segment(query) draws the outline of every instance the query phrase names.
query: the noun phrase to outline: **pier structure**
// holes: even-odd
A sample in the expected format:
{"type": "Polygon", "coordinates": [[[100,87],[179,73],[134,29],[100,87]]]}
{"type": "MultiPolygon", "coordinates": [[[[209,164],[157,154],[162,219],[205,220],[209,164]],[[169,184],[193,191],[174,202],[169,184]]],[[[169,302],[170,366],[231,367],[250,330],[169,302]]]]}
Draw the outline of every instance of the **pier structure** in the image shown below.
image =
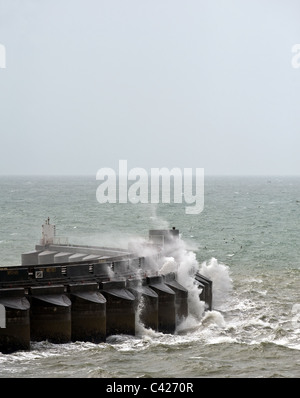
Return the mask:
{"type": "MultiPolygon", "coordinates": [[[[5,328],[0,323],[0,352],[9,353],[19,350],[30,350],[30,342],[47,340],[53,343],[67,343],[73,341],[89,341],[95,343],[105,342],[108,336],[116,334],[136,335],[136,316],[145,327],[165,333],[174,333],[177,325],[183,318],[188,316],[188,291],[177,281],[176,272],[161,274],[153,266],[173,239],[178,239],[179,231],[174,228],[170,230],[149,230],[149,243],[153,249],[153,255],[142,256],[131,250],[96,246],[72,245],[65,240],[56,239],[56,229],[48,218],[42,228],[42,238],[33,251],[21,254],[22,264],[18,266],[0,267],[0,308],[4,309],[5,317],[5,328]]],[[[199,296],[205,303],[207,309],[211,309],[212,301],[212,281],[197,273],[194,278],[199,287],[199,296]]]]}

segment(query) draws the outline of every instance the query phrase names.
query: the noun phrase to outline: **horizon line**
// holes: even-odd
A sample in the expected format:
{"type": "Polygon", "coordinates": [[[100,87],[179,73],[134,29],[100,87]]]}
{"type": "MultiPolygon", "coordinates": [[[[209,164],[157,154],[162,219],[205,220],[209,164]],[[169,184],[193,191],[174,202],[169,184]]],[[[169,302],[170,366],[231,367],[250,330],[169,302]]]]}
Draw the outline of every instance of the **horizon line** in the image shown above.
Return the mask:
{"type": "MultiPolygon", "coordinates": [[[[0,177],[95,177],[96,180],[96,174],[82,173],[76,173],[78,174],[72,173],[73,174],[65,173],[60,174],[54,173],[47,173],[43,174],[35,173],[31,173],[19,174],[15,173],[1,174],[0,172],[0,177]]],[[[300,174],[277,174],[275,173],[269,174],[270,173],[262,174],[247,173],[241,174],[233,174],[235,173],[230,174],[226,173],[227,174],[215,173],[210,173],[208,174],[204,174],[204,176],[211,177],[300,177],[300,174]]],[[[118,177],[119,175],[117,172],[116,174],[118,177]]]]}

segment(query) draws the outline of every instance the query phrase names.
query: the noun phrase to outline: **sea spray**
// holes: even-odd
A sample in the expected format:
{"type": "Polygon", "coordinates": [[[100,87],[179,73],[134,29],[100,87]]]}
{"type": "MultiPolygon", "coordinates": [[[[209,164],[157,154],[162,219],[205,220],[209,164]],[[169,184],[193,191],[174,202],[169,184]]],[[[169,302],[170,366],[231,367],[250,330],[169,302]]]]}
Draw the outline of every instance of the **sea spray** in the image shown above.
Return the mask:
{"type": "Polygon", "coordinates": [[[141,314],[143,310],[144,306],[144,298],[142,295],[139,300],[138,305],[136,310],[135,327],[136,333],[137,335],[141,335],[144,333],[145,327],[141,319],[141,314]]]}
{"type": "Polygon", "coordinates": [[[200,295],[201,291],[195,281],[195,274],[199,268],[199,264],[196,258],[196,254],[193,252],[187,249],[186,244],[181,238],[173,240],[167,251],[168,253],[172,253],[172,256],[164,257],[162,261],[162,265],[160,269],[160,273],[171,272],[176,272],[177,276],[177,280],[182,286],[188,290],[188,303],[189,311],[188,320],[183,320],[186,327],[191,327],[198,323],[202,317],[204,312],[205,306],[204,302],[200,302],[200,295]]]}
{"type": "Polygon", "coordinates": [[[230,271],[227,265],[218,262],[217,258],[212,258],[208,261],[205,261],[200,265],[194,252],[188,249],[186,243],[181,239],[174,240],[171,247],[168,251],[175,257],[165,257],[160,272],[164,273],[164,271],[172,272],[176,272],[178,282],[188,290],[189,294],[189,314],[187,319],[183,320],[182,324],[176,328],[178,331],[182,329],[195,327],[198,322],[204,320],[206,324],[208,319],[216,319],[218,324],[223,324],[223,317],[218,317],[217,311],[213,311],[211,315],[205,312],[205,306],[204,302],[200,301],[200,296],[201,290],[195,282],[195,274],[197,271],[212,281],[213,297],[213,310],[221,309],[222,305],[225,304],[227,298],[229,298],[232,291],[232,280],[230,276],[230,271]]]}
{"type": "Polygon", "coordinates": [[[215,325],[220,328],[222,328],[226,326],[226,324],[223,316],[220,312],[213,310],[205,313],[202,320],[202,326],[208,327],[210,325],[215,325]]]}
{"type": "Polygon", "coordinates": [[[145,259],[145,263],[139,275],[141,276],[157,274],[166,275],[170,273],[175,273],[177,282],[183,286],[188,292],[188,310],[189,308],[188,320],[184,319],[177,319],[177,325],[184,321],[187,327],[193,327],[198,324],[205,310],[205,303],[200,300],[200,296],[201,290],[195,282],[195,274],[199,268],[199,263],[197,262],[195,253],[187,249],[186,244],[181,238],[175,238],[169,237],[167,244],[160,248],[156,245],[150,243],[144,239],[140,238],[132,239],[128,245],[129,249],[145,259]]]}
{"type": "Polygon", "coordinates": [[[213,289],[213,308],[220,309],[232,291],[232,280],[230,276],[229,267],[224,264],[218,262],[217,258],[211,258],[208,262],[204,261],[201,265],[199,272],[203,275],[211,279],[213,283],[212,285],[213,289]]]}
{"type": "MultiPolygon", "coordinates": [[[[201,289],[195,279],[195,274],[198,272],[212,281],[213,297],[213,310],[217,310],[221,308],[232,290],[232,281],[229,274],[229,267],[224,264],[218,262],[217,258],[212,258],[208,261],[204,262],[200,265],[196,257],[196,253],[190,249],[180,235],[174,238],[171,234],[167,239],[167,243],[159,248],[157,245],[150,242],[145,239],[138,237],[131,239],[128,246],[129,250],[134,252],[145,259],[144,267],[140,271],[140,278],[146,275],[157,274],[166,275],[170,273],[175,273],[177,281],[188,291],[188,316],[184,319],[177,320],[177,332],[194,328],[202,324],[202,321],[207,324],[208,320],[217,319],[217,314],[215,312],[209,317],[205,310],[205,303],[200,299],[201,289]]],[[[141,302],[138,312],[138,321],[137,328],[141,333],[144,328],[140,321],[139,316],[143,303],[141,302]]]]}

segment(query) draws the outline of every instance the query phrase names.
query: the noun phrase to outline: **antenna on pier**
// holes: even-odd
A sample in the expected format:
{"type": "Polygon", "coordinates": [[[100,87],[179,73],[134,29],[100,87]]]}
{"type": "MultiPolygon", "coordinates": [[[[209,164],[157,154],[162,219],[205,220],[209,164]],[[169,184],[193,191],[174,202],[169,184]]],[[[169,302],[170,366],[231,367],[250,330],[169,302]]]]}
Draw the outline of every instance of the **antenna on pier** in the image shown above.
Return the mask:
{"type": "Polygon", "coordinates": [[[57,226],[50,224],[50,219],[49,217],[45,220],[45,224],[42,225],[42,239],[40,240],[40,244],[46,246],[44,245],[52,244],[54,243],[54,239],[56,234],[56,227],[57,226]]]}

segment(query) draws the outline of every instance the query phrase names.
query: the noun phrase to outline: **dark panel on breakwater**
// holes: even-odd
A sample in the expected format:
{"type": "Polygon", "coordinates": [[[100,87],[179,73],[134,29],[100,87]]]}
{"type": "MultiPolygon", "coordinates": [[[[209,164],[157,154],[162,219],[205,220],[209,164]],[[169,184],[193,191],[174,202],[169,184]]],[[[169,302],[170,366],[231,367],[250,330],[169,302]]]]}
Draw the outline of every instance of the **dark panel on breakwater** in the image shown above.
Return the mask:
{"type": "Polygon", "coordinates": [[[171,288],[175,293],[175,301],[176,319],[176,323],[179,323],[182,319],[187,317],[188,315],[188,290],[178,283],[175,273],[172,272],[165,275],[164,276],[164,280],[165,284],[171,288]]]}
{"type": "Polygon", "coordinates": [[[53,343],[66,343],[71,341],[71,300],[64,294],[65,290],[63,285],[54,285],[52,286],[45,286],[31,287],[30,290],[31,295],[29,297],[31,306],[30,309],[30,333],[32,341],[40,341],[47,340],[53,343]]]}
{"type": "Polygon", "coordinates": [[[76,283],[68,285],[69,296],[72,303],[71,310],[71,341],[87,341],[95,343],[105,342],[106,338],[106,299],[98,290],[98,283],[76,283]]]}
{"type": "Polygon", "coordinates": [[[118,334],[122,334],[135,335],[135,297],[129,290],[125,288],[125,281],[109,281],[107,282],[100,282],[99,287],[101,293],[106,299],[106,336],[118,334]]]}
{"type": "Polygon", "coordinates": [[[151,289],[153,289],[158,295],[158,331],[165,333],[174,333],[176,328],[176,321],[175,298],[175,292],[163,282],[163,276],[154,276],[152,277],[147,277],[147,282],[151,289]]]}
{"type": "Polygon", "coordinates": [[[20,350],[30,350],[30,320],[29,311],[30,305],[28,301],[24,296],[24,288],[17,288],[13,289],[0,289],[0,304],[4,306],[6,318],[6,328],[0,328],[0,352],[5,353],[11,353],[20,350]]]}
{"type": "Polygon", "coordinates": [[[212,281],[203,275],[197,272],[195,276],[195,280],[198,282],[199,286],[202,290],[200,294],[200,300],[205,302],[205,309],[208,310],[212,310],[212,281]]]}
{"type": "Polygon", "coordinates": [[[136,301],[136,310],[139,314],[140,320],[145,328],[149,328],[158,331],[158,294],[146,284],[146,279],[140,280],[142,279],[128,279],[126,285],[127,289],[135,295],[136,301]]]}

